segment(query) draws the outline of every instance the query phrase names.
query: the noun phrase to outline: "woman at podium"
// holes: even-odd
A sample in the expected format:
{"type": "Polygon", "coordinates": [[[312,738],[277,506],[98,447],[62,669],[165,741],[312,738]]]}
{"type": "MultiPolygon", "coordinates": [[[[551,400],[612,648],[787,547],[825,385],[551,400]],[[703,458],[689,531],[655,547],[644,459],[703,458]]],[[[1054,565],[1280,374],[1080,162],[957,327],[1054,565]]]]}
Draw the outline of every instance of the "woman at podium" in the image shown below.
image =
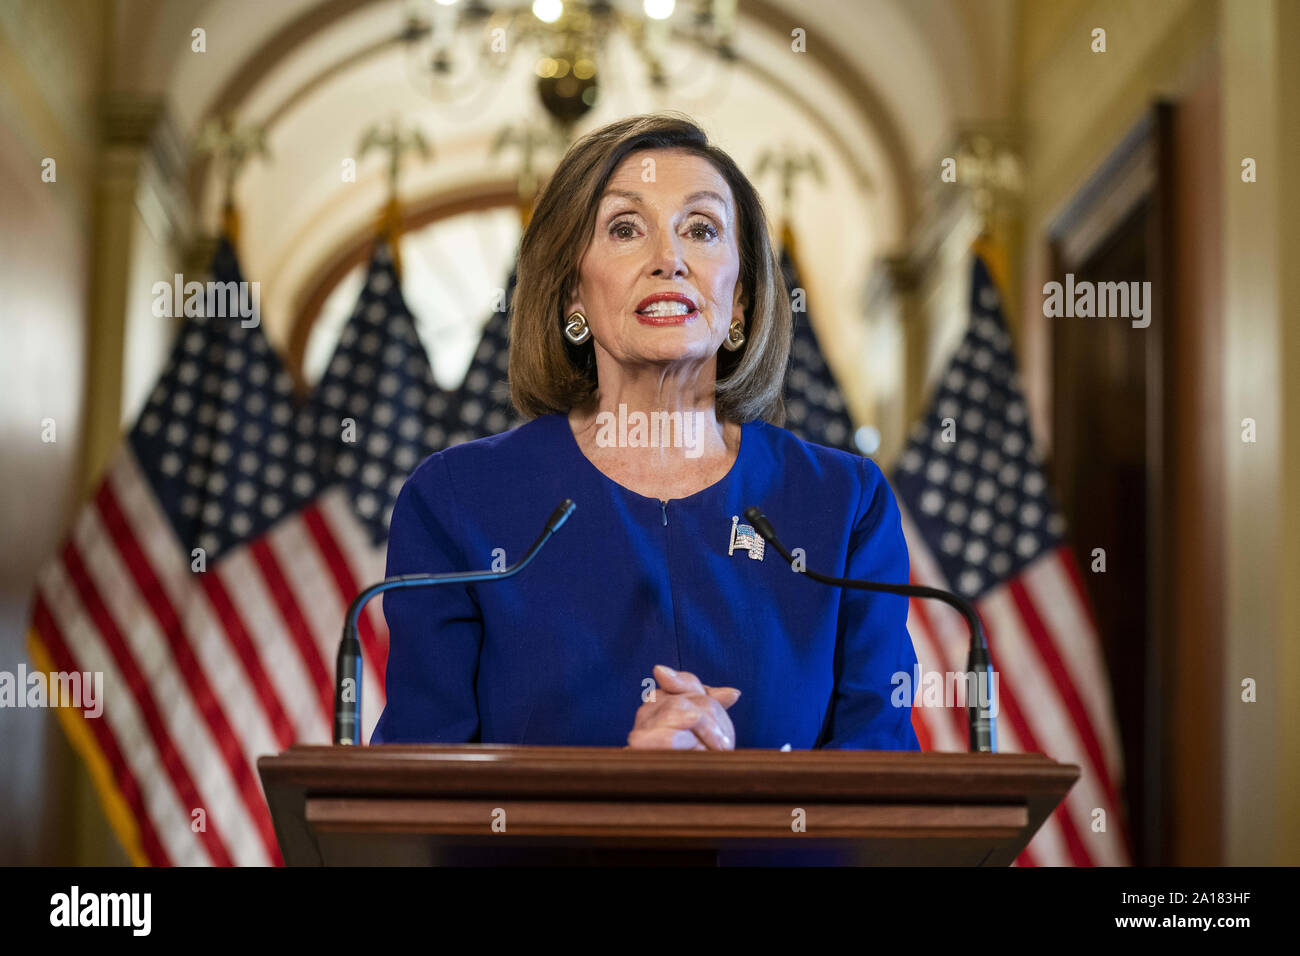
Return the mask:
{"type": "Polygon", "coordinates": [[[468,742],[678,749],[789,748],[919,749],[908,700],[895,687],[915,666],[905,597],[828,587],[795,571],[745,522],[744,509],[757,504],[802,565],[834,575],[906,584],[909,564],[896,501],[879,468],[867,458],[801,440],[784,428],[782,390],[792,336],[791,308],[759,195],[733,161],[684,116],[660,114],[627,118],[592,132],[570,148],[541,196],[522,238],[512,308],[508,374],[512,401],[527,422],[507,432],[447,448],[422,461],[398,495],[391,521],[387,575],[503,568],[523,555],[560,501],[572,498],[577,510],[523,571],[507,580],[387,593],[383,602],[390,635],[386,705],[370,742],[468,742]]]}

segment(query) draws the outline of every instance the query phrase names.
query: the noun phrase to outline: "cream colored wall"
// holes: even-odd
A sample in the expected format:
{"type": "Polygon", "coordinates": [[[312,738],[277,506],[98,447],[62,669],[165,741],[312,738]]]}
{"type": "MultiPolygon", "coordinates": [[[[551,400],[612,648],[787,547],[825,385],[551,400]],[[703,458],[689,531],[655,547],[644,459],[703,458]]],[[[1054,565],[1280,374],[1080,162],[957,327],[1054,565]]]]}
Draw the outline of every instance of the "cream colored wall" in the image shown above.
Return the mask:
{"type": "Polygon", "coordinates": [[[1027,379],[1038,432],[1050,447],[1050,422],[1047,418],[1048,329],[1038,306],[1048,267],[1042,240],[1051,221],[1140,117],[1161,97],[1179,98],[1210,58],[1223,54],[1224,156],[1224,419],[1230,426],[1249,415],[1259,422],[1259,443],[1243,446],[1235,426],[1222,437],[1226,471],[1226,667],[1219,693],[1225,698],[1225,863],[1300,863],[1300,753],[1296,724],[1300,679],[1300,601],[1292,591],[1300,573],[1300,466],[1294,440],[1300,413],[1294,374],[1288,386],[1282,369],[1300,371],[1300,341],[1281,319],[1300,310],[1300,283],[1282,267],[1300,255],[1300,194],[1284,175],[1286,159],[1298,147],[1295,114],[1300,107],[1296,60],[1300,50],[1300,6],[1284,0],[1061,0],[1021,3],[1017,108],[1025,140],[1024,236],[1019,279],[1025,305],[1021,320],[1027,379]],[[1238,177],[1242,155],[1255,155],[1261,166],[1260,182],[1245,188],[1238,177]],[[1240,680],[1247,675],[1259,680],[1259,703],[1240,702],[1240,680]],[[1107,29],[1107,53],[1090,52],[1092,28],[1107,29]]]}
{"type": "Polygon", "coordinates": [[[1284,43],[1275,62],[1277,82],[1282,96],[1274,115],[1278,130],[1277,153],[1287,163],[1288,175],[1275,177],[1280,205],[1278,259],[1283,265],[1279,279],[1279,313],[1282,318],[1280,411],[1282,420],[1281,509],[1278,531],[1282,545],[1277,572],[1281,599],[1278,618],[1279,648],[1279,751],[1284,757],[1277,770],[1279,862],[1300,862],[1300,720],[1296,716],[1300,701],[1300,587],[1295,586],[1300,580],[1300,320],[1300,269],[1294,265],[1300,262],[1300,186],[1289,166],[1300,153],[1300,15],[1300,4],[1279,2],[1274,35],[1284,43]]]}
{"type": "Polygon", "coordinates": [[[1300,106],[1297,60],[1300,55],[1300,18],[1293,0],[1235,0],[1222,6],[1224,135],[1224,342],[1227,506],[1224,510],[1228,563],[1225,674],[1227,863],[1300,863],[1300,790],[1295,786],[1300,755],[1296,742],[1298,691],[1296,573],[1300,550],[1296,511],[1300,488],[1295,442],[1300,430],[1297,408],[1295,373],[1300,372],[1300,342],[1295,323],[1300,304],[1294,264],[1300,253],[1300,195],[1289,167],[1300,143],[1294,114],[1300,106]],[[1254,157],[1261,172],[1255,184],[1241,182],[1241,158],[1254,157]],[[1241,442],[1240,421],[1248,416],[1257,420],[1257,443],[1241,442]],[[1240,682],[1248,677],[1258,682],[1258,702],[1242,703],[1240,682]]]}

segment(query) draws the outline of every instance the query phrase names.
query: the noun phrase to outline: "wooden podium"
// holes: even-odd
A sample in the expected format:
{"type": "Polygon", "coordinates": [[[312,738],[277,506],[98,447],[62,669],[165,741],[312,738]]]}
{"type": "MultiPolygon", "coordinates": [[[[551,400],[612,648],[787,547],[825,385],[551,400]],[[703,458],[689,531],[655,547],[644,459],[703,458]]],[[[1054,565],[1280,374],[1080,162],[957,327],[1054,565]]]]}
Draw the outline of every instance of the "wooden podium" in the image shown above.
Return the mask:
{"type": "Polygon", "coordinates": [[[655,864],[752,865],[1009,865],[1079,777],[1079,769],[1039,755],[844,751],[652,751],[612,748],[469,745],[296,746],[257,762],[284,861],[290,865],[651,865],[655,864]]]}

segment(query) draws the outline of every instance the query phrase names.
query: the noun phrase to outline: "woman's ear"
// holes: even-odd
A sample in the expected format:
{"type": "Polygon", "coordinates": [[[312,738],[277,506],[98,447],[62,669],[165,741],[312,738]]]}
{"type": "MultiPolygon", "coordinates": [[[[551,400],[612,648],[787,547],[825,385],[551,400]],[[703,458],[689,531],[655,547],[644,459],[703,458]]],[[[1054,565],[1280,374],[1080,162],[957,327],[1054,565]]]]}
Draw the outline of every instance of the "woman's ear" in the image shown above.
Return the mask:
{"type": "Polygon", "coordinates": [[[749,307],[748,297],[745,292],[742,282],[738,280],[736,286],[733,296],[733,320],[737,319],[744,320],[744,313],[749,307]]]}
{"type": "Polygon", "coordinates": [[[568,303],[564,313],[565,318],[577,311],[581,311],[585,315],[585,309],[583,309],[579,296],[576,292],[569,296],[568,303]]]}

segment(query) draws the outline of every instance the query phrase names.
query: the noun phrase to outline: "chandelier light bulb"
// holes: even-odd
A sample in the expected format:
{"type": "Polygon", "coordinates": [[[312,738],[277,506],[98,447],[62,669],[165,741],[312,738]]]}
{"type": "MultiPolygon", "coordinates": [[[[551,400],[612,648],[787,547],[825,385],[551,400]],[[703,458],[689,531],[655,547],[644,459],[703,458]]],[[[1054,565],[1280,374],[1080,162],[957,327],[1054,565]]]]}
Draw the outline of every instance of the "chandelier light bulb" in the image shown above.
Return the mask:
{"type": "Polygon", "coordinates": [[[534,0],[531,8],[534,15],[544,23],[555,23],[563,13],[563,3],[559,0],[534,0]]]}

